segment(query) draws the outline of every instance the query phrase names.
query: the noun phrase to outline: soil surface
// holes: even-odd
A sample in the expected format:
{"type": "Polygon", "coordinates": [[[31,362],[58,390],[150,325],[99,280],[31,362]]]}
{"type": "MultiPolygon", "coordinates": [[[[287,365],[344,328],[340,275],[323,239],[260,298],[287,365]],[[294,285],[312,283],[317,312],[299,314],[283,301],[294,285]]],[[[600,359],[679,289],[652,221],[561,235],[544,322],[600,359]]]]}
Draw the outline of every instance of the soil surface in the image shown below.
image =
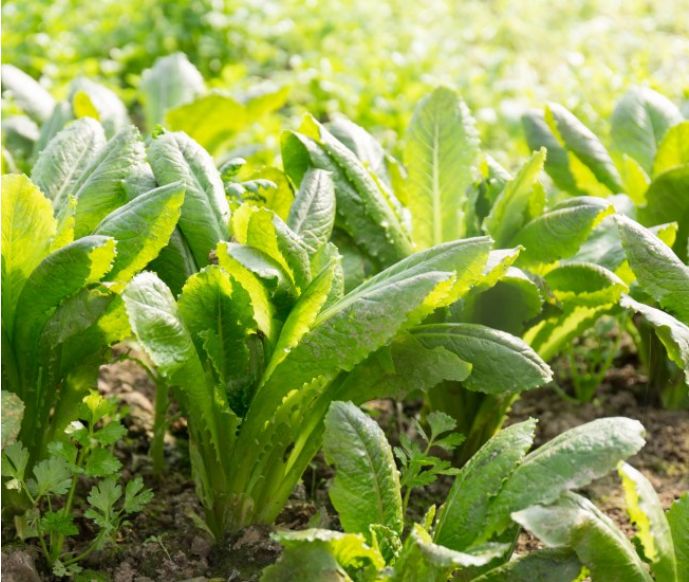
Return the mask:
{"type": "MultiPolygon", "coordinates": [[[[117,453],[125,466],[124,479],[140,474],[155,493],[153,501],[122,530],[118,544],[93,555],[83,566],[101,574],[88,576],[84,580],[111,580],[115,582],[238,581],[258,580],[261,569],[277,559],[281,548],[270,539],[270,527],[249,527],[216,546],[200,526],[202,510],[195,496],[184,441],[186,430],[183,421],[173,416],[165,448],[167,470],[162,476],[155,475],[148,455],[153,419],[154,386],[142,368],[133,361],[123,361],[103,367],[99,387],[102,392],[116,395],[129,409],[127,438],[118,446],[117,453]]],[[[640,420],[647,429],[647,445],[630,462],[651,480],[666,508],[682,492],[689,490],[689,412],[660,409],[648,393],[645,380],[630,363],[608,372],[593,402],[584,404],[573,401],[561,392],[548,388],[527,392],[514,405],[507,424],[531,417],[539,418],[536,445],[541,444],[567,429],[603,416],[626,416],[640,420]]],[[[327,499],[327,485],[332,473],[320,457],[315,459],[277,522],[279,528],[338,527],[338,521],[327,499]]],[[[3,550],[3,580],[51,580],[37,553],[26,547],[13,546],[11,542],[3,550]],[[14,578],[7,566],[15,563],[17,567],[14,578]]],[[[583,491],[631,535],[633,530],[626,518],[623,495],[617,477],[612,475],[595,482],[583,491]]],[[[395,404],[384,400],[371,405],[380,412],[378,420],[392,439],[397,440],[400,418],[395,404]]],[[[443,501],[450,482],[446,479],[434,483],[418,497],[419,508],[443,501]]],[[[522,533],[517,549],[519,553],[538,546],[537,541],[522,533]]],[[[11,541],[12,529],[5,523],[3,527],[3,541],[11,541]]],[[[405,404],[405,412],[420,407],[405,404]]]]}

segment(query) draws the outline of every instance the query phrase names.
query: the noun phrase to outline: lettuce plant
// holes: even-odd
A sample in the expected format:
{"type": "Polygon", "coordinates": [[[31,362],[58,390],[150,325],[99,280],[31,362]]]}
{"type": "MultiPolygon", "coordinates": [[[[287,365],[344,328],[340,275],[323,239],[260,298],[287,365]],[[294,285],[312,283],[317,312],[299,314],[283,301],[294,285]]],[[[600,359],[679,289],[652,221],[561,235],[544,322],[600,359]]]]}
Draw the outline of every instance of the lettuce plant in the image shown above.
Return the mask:
{"type": "Polygon", "coordinates": [[[526,385],[541,384],[550,377],[550,370],[536,354],[515,337],[476,324],[421,324],[432,312],[452,304],[483,280],[492,242],[486,236],[441,244],[401,260],[345,294],[341,257],[329,241],[336,214],[333,179],[326,170],[308,170],[285,221],[264,206],[248,201],[234,211],[232,221],[234,242],[218,243],[213,263],[189,278],[177,300],[157,276],[149,272],[136,277],[123,294],[132,330],[167,382],[174,386],[189,422],[193,469],[209,528],[216,537],[250,523],[273,521],[319,446],[324,417],[332,399],[346,398],[361,402],[385,396],[399,397],[412,390],[424,390],[446,379],[462,380],[475,375],[479,388],[493,375],[492,390],[519,390],[506,374],[492,373],[496,363],[523,378],[526,385]]]}
{"type": "Polygon", "coordinates": [[[530,453],[536,421],[532,419],[506,428],[487,441],[458,473],[444,503],[437,512],[432,506],[421,523],[405,524],[400,480],[391,448],[377,424],[352,403],[333,402],[325,419],[324,452],[336,472],[329,494],[345,532],[314,529],[274,534],[285,548],[278,563],[264,570],[263,581],[340,579],[345,580],[475,580],[480,581],[514,579],[537,572],[548,573],[544,579],[563,581],[577,579],[582,568],[576,549],[540,550],[518,560],[509,561],[519,529],[512,518],[543,504],[555,501],[613,470],[619,462],[636,453],[644,445],[643,428],[637,421],[624,418],[600,419],[567,431],[530,453]]]}

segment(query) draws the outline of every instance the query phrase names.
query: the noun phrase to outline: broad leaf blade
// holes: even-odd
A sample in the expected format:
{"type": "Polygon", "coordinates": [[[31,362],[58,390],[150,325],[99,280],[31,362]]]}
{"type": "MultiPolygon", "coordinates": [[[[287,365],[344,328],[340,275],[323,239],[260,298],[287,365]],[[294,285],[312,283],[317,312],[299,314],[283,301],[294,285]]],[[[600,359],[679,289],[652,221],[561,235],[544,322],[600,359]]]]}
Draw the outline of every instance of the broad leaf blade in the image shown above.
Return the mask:
{"type": "Polygon", "coordinates": [[[344,530],[348,532],[369,535],[369,527],[373,524],[382,524],[401,535],[403,527],[402,503],[399,478],[392,451],[383,432],[377,424],[352,403],[333,402],[325,419],[325,429],[323,445],[327,461],[335,466],[336,475],[329,491],[330,498],[338,514],[344,530]]]}
{"type": "Polygon", "coordinates": [[[404,157],[409,174],[406,197],[413,217],[413,237],[417,247],[421,249],[466,236],[464,217],[466,199],[466,190],[472,181],[472,173],[478,152],[479,140],[474,121],[465,103],[450,89],[438,88],[420,102],[416,109],[408,131],[404,157]]]}

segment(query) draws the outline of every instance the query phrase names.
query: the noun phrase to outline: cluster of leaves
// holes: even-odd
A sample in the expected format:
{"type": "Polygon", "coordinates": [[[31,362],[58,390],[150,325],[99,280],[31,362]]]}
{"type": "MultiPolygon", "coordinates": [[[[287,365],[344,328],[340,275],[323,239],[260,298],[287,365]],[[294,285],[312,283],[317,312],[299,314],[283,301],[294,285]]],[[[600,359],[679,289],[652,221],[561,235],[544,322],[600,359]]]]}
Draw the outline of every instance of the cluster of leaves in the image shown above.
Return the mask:
{"type": "MultiPolygon", "coordinates": [[[[78,420],[71,422],[65,430],[64,438],[48,444],[48,457],[30,467],[30,454],[20,441],[15,441],[17,430],[3,436],[2,473],[7,496],[18,495],[27,501],[29,507],[15,517],[15,526],[18,534],[23,540],[36,538],[44,556],[57,576],[77,574],[81,569],[79,563],[94,551],[101,549],[112,541],[129,516],[140,511],[152,498],[152,492],[144,487],[142,479],[137,477],[129,481],[124,488],[119,483],[120,462],[112,452],[113,446],[126,434],[115,402],[94,392],[84,398],[79,408],[78,420]],[[76,521],[76,503],[84,506],[81,514],[95,525],[97,533],[81,551],[65,548],[65,543],[81,533],[76,521]],[[96,480],[86,498],[85,503],[77,498],[77,485],[80,479],[96,480]]],[[[11,397],[3,390],[3,404],[12,407],[11,397]]]]}
{"type": "Polygon", "coordinates": [[[684,581],[688,555],[684,544],[689,534],[687,495],[678,500],[665,517],[654,490],[643,476],[623,461],[644,446],[643,427],[636,421],[623,418],[603,418],[565,432],[530,453],[536,423],[533,419],[508,427],[490,439],[458,473],[444,503],[437,512],[433,505],[419,524],[405,522],[401,483],[406,468],[403,463],[401,477],[394,463],[392,449],[377,424],[352,403],[333,402],[327,415],[324,442],[325,457],[337,470],[329,493],[344,532],[314,529],[273,534],[284,548],[280,561],[264,570],[263,581],[302,580],[472,580],[481,581],[538,579],[562,582],[578,580],[585,567],[595,581],[613,580],[684,581]],[[644,554],[639,557],[628,539],[591,503],[573,492],[618,467],[625,483],[631,514],[638,527],[644,554]],[[510,561],[521,524],[554,549],[542,549],[510,561]]]}

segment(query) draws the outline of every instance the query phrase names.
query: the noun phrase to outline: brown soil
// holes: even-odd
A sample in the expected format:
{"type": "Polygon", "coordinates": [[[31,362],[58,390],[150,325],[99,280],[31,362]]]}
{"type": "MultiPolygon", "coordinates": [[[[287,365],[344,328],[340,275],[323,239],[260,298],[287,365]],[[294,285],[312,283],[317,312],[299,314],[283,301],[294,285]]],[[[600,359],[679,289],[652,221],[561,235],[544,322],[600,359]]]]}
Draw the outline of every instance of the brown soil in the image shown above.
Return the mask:
{"type": "MultiPolygon", "coordinates": [[[[92,579],[128,582],[221,580],[231,582],[258,580],[261,569],[277,559],[280,547],[270,539],[268,527],[249,527],[215,547],[209,537],[199,526],[202,511],[189,478],[189,463],[181,437],[185,431],[184,422],[174,419],[166,446],[167,472],[161,476],[154,475],[147,453],[151,435],[154,387],[142,369],[131,360],[103,367],[99,388],[104,392],[116,395],[129,406],[128,436],[117,451],[126,468],[124,478],[128,480],[136,471],[155,492],[154,500],[122,531],[118,545],[92,556],[84,566],[102,573],[105,577],[92,579]]],[[[681,492],[689,490],[689,412],[658,409],[644,391],[646,385],[630,365],[609,373],[594,402],[587,404],[572,402],[550,388],[526,393],[514,406],[508,424],[533,416],[539,419],[537,445],[569,428],[602,416],[626,416],[639,419],[647,429],[647,446],[629,461],[649,478],[658,491],[664,506],[668,506],[681,492]]],[[[277,526],[297,529],[309,526],[338,528],[338,523],[327,498],[327,483],[332,472],[318,457],[312,464],[278,521],[277,526]]],[[[612,475],[594,483],[583,492],[590,497],[631,535],[632,529],[623,510],[624,502],[617,477],[612,475]]],[[[439,504],[446,496],[449,480],[434,483],[419,499],[419,510],[431,503],[439,504]]],[[[400,416],[393,404],[380,402],[378,419],[394,436],[400,416]]],[[[537,541],[522,533],[518,549],[520,553],[537,546],[537,541]]],[[[45,566],[37,559],[39,572],[45,566]]],[[[8,557],[3,550],[3,561],[8,557]]]]}

